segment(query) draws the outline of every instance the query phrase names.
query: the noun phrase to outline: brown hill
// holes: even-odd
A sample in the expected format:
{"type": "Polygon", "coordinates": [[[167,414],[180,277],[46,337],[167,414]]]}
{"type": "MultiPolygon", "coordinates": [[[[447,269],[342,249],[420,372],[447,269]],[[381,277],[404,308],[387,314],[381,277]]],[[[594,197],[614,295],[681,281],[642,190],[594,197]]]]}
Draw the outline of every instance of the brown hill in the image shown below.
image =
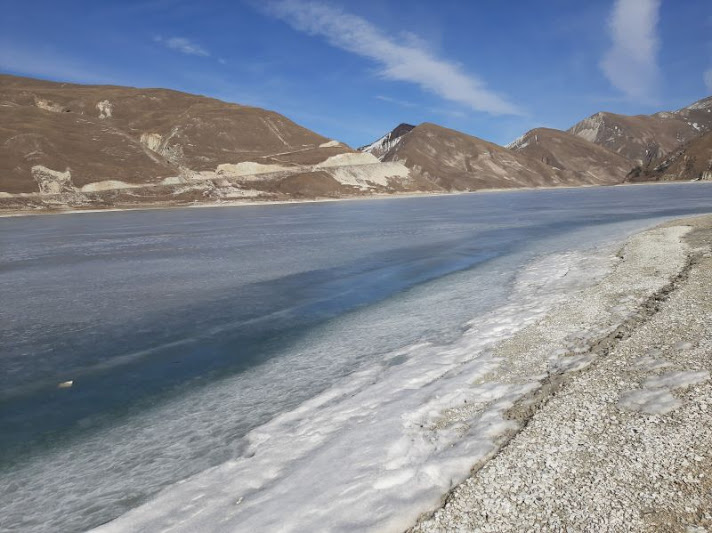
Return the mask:
{"type": "Polygon", "coordinates": [[[406,167],[392,164],[383,166],[371,155],[358,153],[341,143],[330,140],[296,124],[278,113],[170,90],[69,84],[0,75],[0,207],[110,205],[229,200],[247,198],[280,199],[286,197],[339,196],[376,190],[386,192],[411,187],[406,167]]]}
{"type": "Polygon", "coordinates": [[[626,180],[630,182],[655,181],[712,180],[712,132],[708,132],[702,136],[692,140],[665,157],[656,160],[644,166],[639,166],[632,170],[626,180]]]}
{"type": "Polygon", "coordinates": [[[495,144],[466,134],[425,122],[402,136],[401,140],[382,157],[383,161],[401,162],[410,169],[412,174],[425,179],[442,189],[456,191],[492,188],[502,188],[592,184],[599,182],[598,178],[551,167],[532,157],[514,152],[495,144]]]}
{"type": "Polygon", "coordinates": [[[546,128],[538,128],[528,132],[506,147],[519,154],[525,155],[542,162],[556,169],[569,171],[577,175],[583,183],[615,184],[621,183],[634,164],[628,159],[607,149],[568,132],[546,128]]]}
{"type": "Polygon", "coordinates": [[[669,153],[681,145],[712,129],[712,97],[708,97],[689,106],[673,112],[662,112],[651,115],[628,116],[604,112],[600,112],[578,123],[568,130],[572,134],[604,147],[638,164],[645,164],[669,153]]]}
{"type": "Polygon", "coordinates": [[[177,174],[180,169],[213,170],[220,164],[253,161],[261,163],[318,163],[330,155],[351,151],[340,145],[330,148],[319,148],[327,139],[308,130],[273,112],[164,89],[139,89],[109,86],[88,86],[51,82],[0,75],[0,100],[2,119],[0,143],[0,170],[3,176],[3,190],[7,192],[31,192],[37,188],[31,177],[30,166],[41,165],[61,172],[71,166],[72,179],[77,186],[106,179],[124,180],[130,183],[139,183],[177,174]]]}
{"type": "Polygon", "coordinates": [[[634,179],[690,179],[671,177],[706,173],[704,149],[691,145],[674,157],[680,145],[712,129],[712,97],[672,113],[633,117],[600,113],[579,123],[567,133],[542,128],[529,132],[508,149],[457,131],[426,123],[415,127],[403,124],[360,152],[311,131],[274,112],[170,90],[69,84],[0,75],[0,208],[107,207],[155,204],[166,205],[251,199],[274,200],[297,198],[338,197],[376,192],[455,191],[501,188],[618,183],[636,162],[643,163],[634,179]],[[659,159],[661,153],[673,158],[659,159]]]}

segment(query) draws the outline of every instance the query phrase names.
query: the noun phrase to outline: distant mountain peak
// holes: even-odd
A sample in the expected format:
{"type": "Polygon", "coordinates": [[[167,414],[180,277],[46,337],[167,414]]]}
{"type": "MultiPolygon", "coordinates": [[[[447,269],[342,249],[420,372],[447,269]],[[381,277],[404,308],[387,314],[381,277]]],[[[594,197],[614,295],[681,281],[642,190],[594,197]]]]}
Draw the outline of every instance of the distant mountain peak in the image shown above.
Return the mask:
{"type": "Polygon", "coordinates": [[[388,152],[397,144],[399,143],[403,136],[415,128],[415,126],[405,123],[401,123],[392,130],[371,144],[363,146],[358,148],[359,151],[372,154],[380,160],[388,152]]]}
{"type": "Polygon", "coordinates": [[[523,149],[530,145],[532,142],[535,143],[538,141],[538,137],[537,133],[541,128],[537,128],[527,132],[505,146],[505,148],[516,151],[523,149]]]}

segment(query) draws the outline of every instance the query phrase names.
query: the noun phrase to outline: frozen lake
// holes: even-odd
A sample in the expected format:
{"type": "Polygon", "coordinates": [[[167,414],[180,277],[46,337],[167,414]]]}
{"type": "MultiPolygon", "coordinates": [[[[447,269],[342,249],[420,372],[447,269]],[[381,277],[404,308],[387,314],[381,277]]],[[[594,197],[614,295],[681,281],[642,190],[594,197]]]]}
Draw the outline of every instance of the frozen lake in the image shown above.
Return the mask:
{"type": "MultiPolygon", "coordinates": [[[[605,271],[614,246],[631,234],[668,218],[712,211],[712,183],[529,191],[287,205],[97,213],[0,219],[0,528],[27,531],[77,531],[100,525],[150,500],[158,491],[214,466],[237,463],[251,493],[279,508],[281,483],[297,462],[320,464],[319,449],[338,462],[340,440],[358,439],[358,432],[346,418],[345,397],[370,391],[379,399],[372,412],[407,413],[417,408],[426,383],[416,379],[425,362],[448,361],[463,335],[477,325],[478,342],[467,344],[470,355],[523,324],[532,313],[545,311],[549,295],[574,291],[605,271]],[[293,448],[273,445],[263,459],[250,461],[262,442],[274,443],[294,430],[297,419],[312,419],[311,431],[321,435],[293,448]],[[74,386],[60,389],[57,384],[70,380],[74,386]],[[256,472],[273,472],[262,481],[256,472]],[[569,271],[574,282],[561,282],[569,271]]],[[[267,530],[275,527],[252,510],[244,523],[267,530]]],[[[219,490],[219,475],[198,478],[219,490]]],[[[329,477],[319,477],[320,491],[329,495],[329,477]]],[[[293,491],[284,501],[298,508],[293,491]]],[[[367,479],[368,467],[357,471],[367,479]]]]}

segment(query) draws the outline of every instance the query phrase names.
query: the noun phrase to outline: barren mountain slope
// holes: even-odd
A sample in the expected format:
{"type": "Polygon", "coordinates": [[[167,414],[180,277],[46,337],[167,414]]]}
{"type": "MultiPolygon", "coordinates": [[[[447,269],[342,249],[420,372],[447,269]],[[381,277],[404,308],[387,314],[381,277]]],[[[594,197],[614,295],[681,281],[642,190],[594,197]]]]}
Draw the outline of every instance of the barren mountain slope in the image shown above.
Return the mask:
{"type": "Polygon", "coordinates": [[[245,198],[280,199],[295,197],[336,196],[406,190],[418,187],[419,182],[410,178],[407,168],[395,163],[383,165],[372,155],[356,152],[345,145],[319,135],[274,112],[165,89],[141,89],[111,86],[87,86],[0,75],[0,208],[88,206],[106,207],[129,204],[216,201],[245,198]]]}
{"type": "Polygon", "coordinates": [[[687,143],[668,155],[658,159],[642,167],[636,167],[628,176],[627,181],[633,182],[654,181],[701,180],[712,180],[712,131],[687,143]]]}
{"type": "Polygon", "coordinates": [[[558,169],[571,171],[579,175],[582,181],[604,184],[616,184],[622,182],[634,163],[628,159],[603,147],[570,133],[558,130],[546,128],[538,128],[528,132],[506,147],[517,153],[525,155],[558,169]]]}
{"type": "Polygon", "coordinates": [[[472,190],[488,188],[502,188],[589,184],[598,183],[598,179],[591,176],[581,175],[565,170],[558,170],[526,155],[514,152],[500,146],[460,132],[424,122],[402,137],[401,141],[383,156],[382,161],[399,161],[411,170],[412,174],[427,179],[444,190],[472,190]]]}
{"type": "Polygon", "coordinates": [[[604,112],[600,112],[578,123],[568,130],[571,133],[615,152],[639,164],[645,164],[674,150],[682,144],[712,129],[712,97],[708,97],[682,109],[672,112],[662,112],[650,115],[627,116],[604,112]]]}
{"type": "Polygon", "coordinates": [[[0,167],[3,177],[3,190],[9,192],[31,192],[37,188],[30,176],[30,166],[41,165],[60,172],[71,166],[73,182],[79,186],[105,179],[118,179],[133,182],[142,182],[177,173],[178,169],[215,170],[218,164],[251,161],[262,163],[317,163],[332,155],[350,151],[342,145],[320,149],[328,140],[273,112],[164,89],[138,89],[123,87],[74,85],[0,75],[0,111],[2,118],[0,167]]]}

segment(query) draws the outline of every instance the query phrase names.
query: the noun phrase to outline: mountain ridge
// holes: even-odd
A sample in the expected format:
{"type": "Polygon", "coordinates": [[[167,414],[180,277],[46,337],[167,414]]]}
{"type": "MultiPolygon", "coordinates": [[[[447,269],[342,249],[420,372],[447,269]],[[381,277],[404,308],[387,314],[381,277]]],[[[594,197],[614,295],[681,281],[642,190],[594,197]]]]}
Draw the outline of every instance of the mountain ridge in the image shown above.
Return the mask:
{"type": "Polygon", "coordinates": [[[0,74],[0,210],[71,209],[332,198],[383,193],[469,191],[491,188],[596,185],[609,185],[640,180],[707,179],[709,142],[693,143],[712,130],[712,96],[675,111],[630,117],[600,111],[564,131],[536,127],[506,147],[455,130],[427,122],[414,126],[403,122],[376,141],[357,150],[311,131],[274,111],[221,101],[210,97],[165,89],[62,83],[0,74]]]}
{"type": "Polygon", "coordinates": [[[695,138],[712,129],[712,97],[706,97],[675,111],[663,111],[650,115],[639,115],[631,116],[605,112],[598,112],[573,125],[568,132],[604,147],[629,159],[638,164],[645,164],[670,152],[679,146],[695,138]]]}
{"type": "MultiPolygon", "coordinates": [[[[599,112],[577,123],[566,131],[549,128],[534,128],[504,147],[514,152],[530,157],[551,167],[554,171],[541,171],[545,182],[559,183],[611,185],[624,182],[631,169],[654,161],[712,129],[712,97],[706,97],[676,111],[663,111],[650,115],[627,116],[608,112],[599,112]]],[[[372,151],[374,146],[379,150],[379,159],[384,161],[400,159],[408,166],[408,159],[399,148],[411,132],[401,133],[394,142],[389,142],[395,129],[371,144],[358,149],[364,151],[372,151]]],[[[644,174],[654,180],[655,175],[649,172],[644,174]]],[[[410,166],[419,166],[413,162],[410,166]]]]}
{"type": "Polygon", "coordinates": [[[406,134],[399,143],[382,157],[382,162],[398,161],[410,169],[412,174],[433,183],[437,187],[447,191],[461,191],[491,188],[504,188],[552,186],[584,183],[578,183],[573,175],[552,168],[525,155],[518,154],[496,144],[467,134],[431,123],[422,123],[406,134]]]}

